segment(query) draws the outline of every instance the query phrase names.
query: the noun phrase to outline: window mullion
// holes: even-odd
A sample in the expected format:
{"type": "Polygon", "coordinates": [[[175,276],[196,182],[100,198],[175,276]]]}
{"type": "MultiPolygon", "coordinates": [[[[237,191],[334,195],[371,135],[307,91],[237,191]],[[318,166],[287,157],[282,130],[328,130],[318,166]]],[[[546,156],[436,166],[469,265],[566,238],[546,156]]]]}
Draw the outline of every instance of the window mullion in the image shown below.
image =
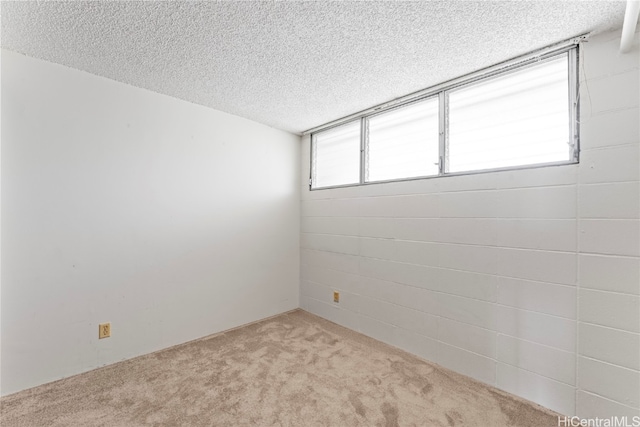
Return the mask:
{"type": "Polygon", "coordinates": [[[317,157],[315,139],[315,135],[312,134],[310,138],[310,149],[311,157],[310,164],[309,183],[309,187],[311,190],[314,186],[316,179],[315,180],[316,165],[316,161],[317,157]]]}
{"type": "Polygon", "coordinates": [[[439,160],[438,164],[439,170],[438,174],[441,175],[445,174],[446,170],[446,155],[447,157],[446,148],[446,113],[447,115],[446,106],[446,95],[444,91],[441,91],[438,96],[439,98],[439,107],[438,111],[439,123],[439,160]]]}
{"type": "Polygon", "coordinates": [[[361,117],[361,124],[360,139],[361,143],[360,154],[360,184],[363,184],[367,182],[368,155],[368,121],[366,117],[361,117]]]}
{"type": "Polygon", "coordinates": [[[570,130],[569,134],[571,139],[569,142],[571,150],[570,157],[571,160],[577,162],[579,159],[579,125],[578,120],[579,104],[578,106],[579,98],[578,93],[579,89],[578,78],[578,66],[579,56],[578,58],[579,47],[577,47],[568,51],[568,62],[569,104],[569,122],[570,130]]]}

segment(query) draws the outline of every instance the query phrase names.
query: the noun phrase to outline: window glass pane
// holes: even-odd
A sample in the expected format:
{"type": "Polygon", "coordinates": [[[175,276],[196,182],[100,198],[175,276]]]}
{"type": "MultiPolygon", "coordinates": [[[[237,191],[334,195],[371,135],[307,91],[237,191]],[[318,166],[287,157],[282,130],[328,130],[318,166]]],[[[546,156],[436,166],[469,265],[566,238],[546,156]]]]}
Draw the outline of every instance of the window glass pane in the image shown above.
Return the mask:
{"type": "Polygon", "coordinates": [[[359,183],[360,179],[360,121],[356,121],[325,131],[313,135],[313,144],[312,187],[315,188],[359,183]]]}
{"type": "Polygon", "coordinates": [[[367,165],[365,172],[366,180],[371,181],[389,180],[438,174],[439,144],[438,98],[433,98],[373,116],[368,119],[368,138],[367,165]]]}
{"type": "Polygon", "coordinates": [[[555,59],[454,91],[449,93],[448,150],[449,172],[467,171],[570,160],[570,126],[568,53],[555,59]]]}

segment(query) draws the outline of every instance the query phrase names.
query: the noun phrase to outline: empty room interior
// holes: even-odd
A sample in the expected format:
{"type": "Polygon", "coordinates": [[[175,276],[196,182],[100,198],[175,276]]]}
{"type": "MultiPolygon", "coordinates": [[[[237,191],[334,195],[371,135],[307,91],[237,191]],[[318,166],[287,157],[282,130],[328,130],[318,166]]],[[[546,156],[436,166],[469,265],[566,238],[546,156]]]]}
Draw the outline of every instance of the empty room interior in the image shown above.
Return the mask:
{"type": "Polygon", "coordinates": [[[1,1],[0,425],[5,426],[563,426],[640,426],[640,1],[225,1],[219,2],[1,1]]]}

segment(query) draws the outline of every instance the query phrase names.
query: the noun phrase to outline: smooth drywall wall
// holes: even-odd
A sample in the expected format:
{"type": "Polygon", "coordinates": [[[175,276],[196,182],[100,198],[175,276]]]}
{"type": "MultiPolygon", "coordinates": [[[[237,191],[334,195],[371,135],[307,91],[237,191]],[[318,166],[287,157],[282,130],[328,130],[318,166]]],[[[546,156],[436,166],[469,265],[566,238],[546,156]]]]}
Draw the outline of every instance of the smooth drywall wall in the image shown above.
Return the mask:
{"type": "Polygon", "coordinates": [[[299,257],[299,137],[248,120],[40,60],[2,50],[2,221],[1,392],[6,394],[241,325],[298,307],[299,257]],[[112,338],[98,340],[98,325],[102,322],[112,322],[112,338]]]}
{"type": "Polygon", "coordinates": [[[348,188],[309,191],[309,137],[303,138],[302,171],[301,306],[309,311],[437,363],[565,414],[586,418],[640,415],[640,254],[639,61],[637,41],[631,54],[619,55],[619,32],[592,37],[581,49],[581,163],[563,166],[437,178],[348,188]],[[334,304],[332,290],[341,291],[340,304],[334,304]]]}

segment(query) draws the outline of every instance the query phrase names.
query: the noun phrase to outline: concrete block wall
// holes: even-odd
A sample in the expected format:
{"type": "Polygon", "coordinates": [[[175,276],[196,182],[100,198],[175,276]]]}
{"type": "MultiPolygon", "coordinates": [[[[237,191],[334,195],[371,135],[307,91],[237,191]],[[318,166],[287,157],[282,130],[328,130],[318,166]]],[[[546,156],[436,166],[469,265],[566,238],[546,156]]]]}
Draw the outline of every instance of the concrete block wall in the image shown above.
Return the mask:
{"type": "Polygon", "coordinates": [[[577,328],[578,333],[576,413],[583,418],[610,416],[640,416],[640,145],[639,111],[640,88],[638,33],[633,52],[623,55],[619,53],[619,33],[609,33],[597,37],[585,46],[581,80],[582,118],[582,149],[581,164],[578,170],[578,271],[577,328]]]}
{"type": "Polygon", "coordinates": [[[437,178],[309,192],[309,137],[303,138],[301,224],[301,308],[459,372],[538,403],[564,414],[585,417],[640,414],[640,217],[638,101],[638,47],[629,55],[618,54],[619,32],[595,36],[582,46],[581,62],[581,164],[437,178]],[[332,290],[341,291],[340,304],[333,304],[332,290]]]}

